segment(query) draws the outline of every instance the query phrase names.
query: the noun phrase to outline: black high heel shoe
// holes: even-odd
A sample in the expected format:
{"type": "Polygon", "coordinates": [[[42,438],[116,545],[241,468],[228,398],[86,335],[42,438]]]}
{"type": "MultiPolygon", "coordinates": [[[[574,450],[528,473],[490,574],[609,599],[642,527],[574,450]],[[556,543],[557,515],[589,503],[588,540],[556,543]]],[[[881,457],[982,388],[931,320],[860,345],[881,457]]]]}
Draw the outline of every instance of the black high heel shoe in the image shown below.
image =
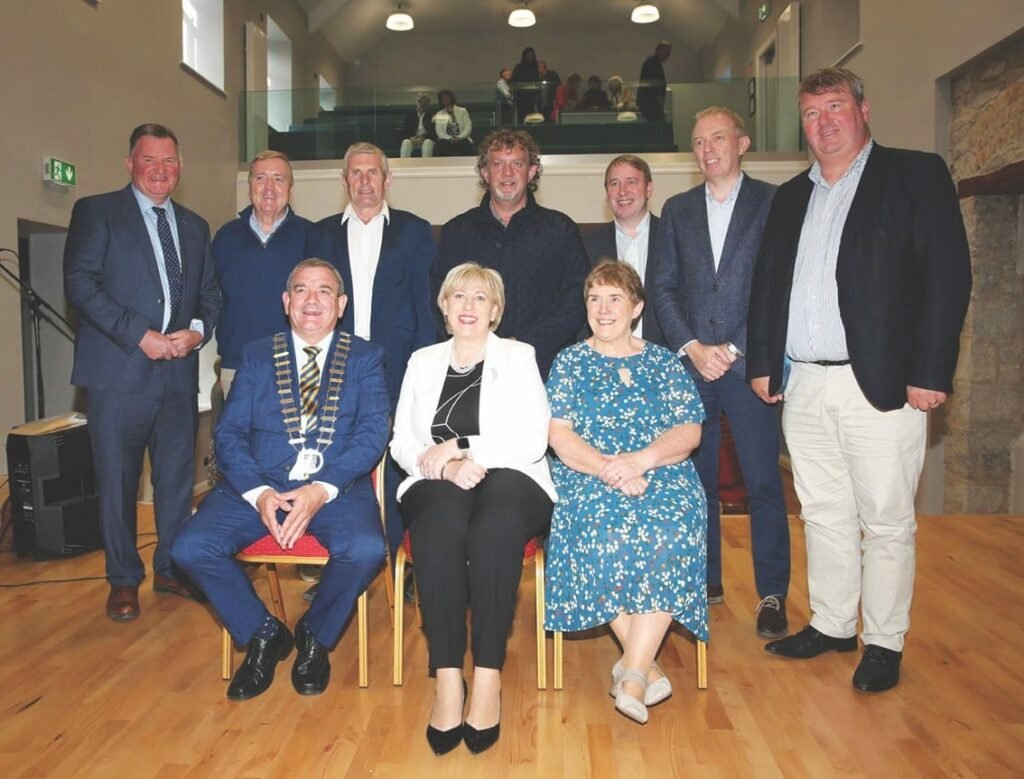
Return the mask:
{"type": "Polygon", "coordinates": [[[497,724],[491,727],[479,730],[466,723],[463,726],[463,738],[469,751],[474,754],[479,754],[485,751],[494,745],[500,737],[500,698],[499,696],[499,716],[497,724]]]}
{"type": "MultiPolygon", "coordinates": [[[[426,731],[427,741],[435,755],[442,756],[453,750],[464,738],[465,724],[461,723],[453,728],[443,731],[439,730],[428,724],[426,731]]],[[[464,703],[468,695],[468,687],[463,679],[464,703]]]]}

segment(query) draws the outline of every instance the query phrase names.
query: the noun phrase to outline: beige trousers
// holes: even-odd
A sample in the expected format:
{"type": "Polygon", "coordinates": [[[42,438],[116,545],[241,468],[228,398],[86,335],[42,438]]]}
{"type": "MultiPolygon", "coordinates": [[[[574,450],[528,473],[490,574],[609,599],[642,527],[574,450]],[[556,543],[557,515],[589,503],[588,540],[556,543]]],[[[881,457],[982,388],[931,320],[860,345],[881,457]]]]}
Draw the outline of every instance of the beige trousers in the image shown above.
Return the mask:
{"type": "Polygon", "coordinates": [[[855,636],[859,605],[863,616],[862,641],[901,652],[909,623],[915,568],[915,495],[924,459],[927,426],[926,415],[906,405],[901,410],[880,412],[865,399],[850,367],[794,363],[785,396],[783,428],[792,463],[796,490],[802,506],[808,563],[808,586],[813,628],[834,638],[855,636]]]}

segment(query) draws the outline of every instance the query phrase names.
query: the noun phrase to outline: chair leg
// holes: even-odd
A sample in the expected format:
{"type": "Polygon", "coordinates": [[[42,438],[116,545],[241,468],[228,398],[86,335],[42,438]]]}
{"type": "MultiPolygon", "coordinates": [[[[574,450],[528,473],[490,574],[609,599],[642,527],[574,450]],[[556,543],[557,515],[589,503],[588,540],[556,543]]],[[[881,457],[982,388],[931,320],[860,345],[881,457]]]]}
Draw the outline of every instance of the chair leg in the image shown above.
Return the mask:
{"type": "Polygon", "coordinates": [[[392,625],[394,625],[395,617],[395,610],[394,583],[391,577],[391,558],[390,549],[386,546],[385,575],[384,579],[385,593],[392,625]]]}
{"type": "Polygon", "coordinates": [[[535,621],[537,665],[537,689],[546,690],[547,686],[546,635],[544,626],[545,616],[545,606],[544,549],[537,548],[534,556],[535,574],[535,621]]]}
{"type": "Polygon", "coordinates": [[[277,568],[275,563],[267,563],[266,565],[269,589],[274,614],[281,622],[287,625],[287,618],[277,568]]]}
{"type": "Polygon", "coordinates": [[[553,666],[554,664],[553,679],[553,688],[556,690],[563,690],[563,678],[562,674],[563,666],[563,633],[557,630],[554,635],[553,666]]]}
{"type": "Polygon", "coordinates": [[[707,644],[703,641],[697,639],[697,685],[698,689],[703,690],[707,689],[708,683],[707,660],[707,644]]]}
{"type": "Polygon", "coordinates": [[[394,596],[395,600],[393,628],[393,684],[400,687],[403,682],[403,672],[404,616],[403,612],[404,606],[404,588],[403,584],[406,555],[404,547],[400,547],[396,553],[394,575],[394,596]]]}
{"type": "Polygon", "coordinates": [[[368,687],[368,647],[367,604],[368,598],[366,590],[359,597],[357,603],[358,638],[358,665],[359,687],[364,688],[368,687]]]}
{"type": "Polygon", "coordinates": [[[223,680],[229,680],[233,673],[233,651],[234,653],[233,641],[230,634],[226,628],[222,628],[222,666],[221,671],[223,680]]]}

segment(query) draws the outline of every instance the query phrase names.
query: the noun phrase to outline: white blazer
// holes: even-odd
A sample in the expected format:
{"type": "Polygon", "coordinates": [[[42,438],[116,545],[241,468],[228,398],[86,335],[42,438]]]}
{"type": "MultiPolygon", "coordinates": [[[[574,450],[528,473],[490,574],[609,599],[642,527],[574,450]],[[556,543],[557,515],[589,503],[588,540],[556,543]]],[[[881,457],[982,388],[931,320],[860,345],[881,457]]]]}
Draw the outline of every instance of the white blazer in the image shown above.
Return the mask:
{"type": "Polygon", "coordinates": [[[472,130],[472,122],[468,110],[460,105],[456,105],[453,110],[453,114],[459,126],[459,134],[456,136],[450,136],[447,131],[448,122],[451,117],[445,109],[443,108],[434,115],[435,130],[439,139],[449,139],[458,140],[470,138],[472,130]]]}
{"type": "MultiPolygon", "coordinates": [[[[510,468],[520,471],[534,480],[553,501],[557,500],[546,457],[550,411],[547,395],[537,367],[534,348],[526,343],[498,338],[492,332],[488,337],[480,391],[479,424],[480,434],[469,438],[472,460],[486,468],[510,468]]],[[[416,461],[419,455],[434,444],[430,432],[452,354],[452,339],[417,350],[408,361],[395,416],[394,432],[390,447],[393,458],[409,475],[398,488],[398,500],[410,486],[423,478],[416,461]]]]}

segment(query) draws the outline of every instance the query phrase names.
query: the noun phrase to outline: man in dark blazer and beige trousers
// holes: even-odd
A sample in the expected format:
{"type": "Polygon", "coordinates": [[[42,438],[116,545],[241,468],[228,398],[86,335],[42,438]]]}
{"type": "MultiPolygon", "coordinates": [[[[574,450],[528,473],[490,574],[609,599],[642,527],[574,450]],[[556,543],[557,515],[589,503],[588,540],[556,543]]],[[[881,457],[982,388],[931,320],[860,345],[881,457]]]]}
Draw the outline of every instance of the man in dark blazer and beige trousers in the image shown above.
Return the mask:
{"type": "Polygon", "coordinates": [[[928,412],[944,403],[951,390],[971,284],[969,252],[955,188],[944,161],[938,155],[882,147],[870,138],[870,109],[860,77],[845,69],[825,69],[805,77],[798,91],[803,130],[817,162],[780,188],[772,205],[754,278],[750,310],[747,371],[753,390],[768,403],[778,402],[785,390],[783,423],[805,526],[811,623],[798,633],[765,646],[772,654],[804,659],[829,651],[855,651],[859,605],[864,651],[852,680],[855,689],[877,693],[897,685],[909,618],[915,570],[915,495],[925,453],[928,412]],[[783,380],[786,358],[793,363],[786,387],[783,380]]]}
{"type": "Polygon", "coordinates": [[[189,597],[194,591],[176,575],[170,556],[171,542],[191,513],[197,420],[198,348],[211,338],[222,304],[215,278],[207,222],[170,198],[179,178],[181,164],[176,135],[160,124],[144,124],[132,131],[126,167],[133,182],[123,190],[82,198],[74,206],[65,248],[64,269],[66,297],[81,315],[76,334],[72,383],[85,388],[110,591],[105,608],[109,619],[130,620],[139,616],[138,587],[146,573],[136,548],[136,499],[146,449],[150,452],[158,542],[153,556],[154,590],[189,597]]]}
{"type": "Polygon", "coordinates": [[[750,143],[742,118],[728,108],[712,107],[698,113],[692,139],[694,153],[705,183],[669,199],[662,210],[658,260],[650,296],[668,347],[681,356],[698,389],[707,414],[700,445],[693,458],[708,498],[708,599],[711,604],[723,601],[719,488],[720,414],[728,416],[750,504],[752,549],[756,588],[760,599],[757,611],[757,635],[767,638],[783,636],[788,629],[785,606],[790,574],[790,555],[788,523],[780,472],[777,411],[754,396],[744,380],[747,314],[750,286],[762,232],[775,188],[741,173],[741,160],[750,143]]]}
{"type": "MultiPolygon", "coordinates": [[[[650,212],[648,205],[653,192],[652,174],[648,163],[640,157],[626,154],[614,158],[606,168],[604,185],[608,204],[614,216],[613,221],[602,225],[584,236],[583,241],[590,267],[595,267],[602,258],[617,259],[628,263],[637,271],[649,297],[656,254],[656,238],[659,219],[650,212]]],[[[642,315],[635,334],[639,337],[663,346],[665,341],[653,310],[649,305],[642,315]]],[[[589,336],[589,327],[585,325],[584,332],[589,336]]]]}

